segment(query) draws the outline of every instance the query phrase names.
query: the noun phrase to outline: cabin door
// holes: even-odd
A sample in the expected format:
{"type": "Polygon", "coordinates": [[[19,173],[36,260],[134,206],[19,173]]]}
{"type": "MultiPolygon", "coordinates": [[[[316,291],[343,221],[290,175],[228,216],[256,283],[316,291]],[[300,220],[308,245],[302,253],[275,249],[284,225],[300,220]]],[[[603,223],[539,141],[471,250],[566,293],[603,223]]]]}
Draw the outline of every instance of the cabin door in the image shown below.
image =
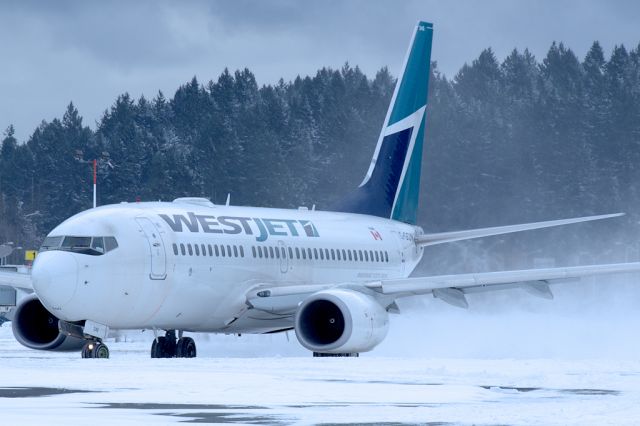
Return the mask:
{"type": "Polygon", "coordinates": [[[166,255],[164,243],[157,227],[153,224],[151,220],[145,217],[139,217],[135,219],[140,226],[148,242],[150,251],[150,264],[151,262],[150,278],[154,280],[163,280],[167,277],[166,268],[166,255]]]}

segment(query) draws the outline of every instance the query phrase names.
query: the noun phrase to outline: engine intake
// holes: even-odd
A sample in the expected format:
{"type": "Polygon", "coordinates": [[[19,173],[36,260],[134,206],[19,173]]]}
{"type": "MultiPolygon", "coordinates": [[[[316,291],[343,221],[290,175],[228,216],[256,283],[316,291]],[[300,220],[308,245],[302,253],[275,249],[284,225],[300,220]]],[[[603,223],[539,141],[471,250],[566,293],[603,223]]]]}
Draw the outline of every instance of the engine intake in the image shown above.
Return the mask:
{"type": "Polygon", "coordinates": [[[31,295],[24,298],[18,305],[15,310],[12,322],[12,331],[17,341],[28,348],[42,350],[69,351],[77,350],[81,349],[85,342],[84,340],[62,334],[59,332],[58,323],[58,318],[49,312],[35,295],[31,295]]]}
{"type": "Polygon", "coordinates": [[[372,297],[359,292],[343,289],[333,289],[319,292],[312,295],[302,302],[296,314],[295,325],[296,336],[301,344],[306,348],[312,351],[322,353],[341,353],[364,352],[371,350],[385,338],[388,330],[388,315],[385,309],[372,297]]]}

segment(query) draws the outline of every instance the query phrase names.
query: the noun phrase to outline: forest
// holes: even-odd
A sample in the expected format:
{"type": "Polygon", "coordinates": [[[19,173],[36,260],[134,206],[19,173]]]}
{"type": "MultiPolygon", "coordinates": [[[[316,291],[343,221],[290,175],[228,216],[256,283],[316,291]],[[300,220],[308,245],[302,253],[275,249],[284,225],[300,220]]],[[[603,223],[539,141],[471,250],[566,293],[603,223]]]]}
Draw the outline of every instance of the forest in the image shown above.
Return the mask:
{"type": "MultiPolygon", "coordinates": [[[[181,196],[202,196],[222,204],[230,193],[232,204],[289,208],[305,206],[323,210],[360,183],[368,167],[396,80],[385,67],[371,77],[347,63],[340,69],[322,68],[314,75],[260,86],[251,70],[226,71],[206,83],[193,78],[179,88],[170,99],[160,92],[151,99],[122,94],[107,108],[93,130],[83,122],[81,114],[71,102],[59,119],[41,123],[26,141],[16,141],[13,125],[4,130],[0,155],[0,243],[10,241],[23,248],[37,248],[47,232],[68,217],[92,206],[91,159],[98,159],[98,204],[158,200],[168,201],[181,196]]],[[[538,231],[517,237],[495,237],[428,252],[433,271],[530,266],[536,258],[552,259],[553,263],[567,263],[635,260],[638,256],[640,154],[640,46],[630,51],[620,44],[607,55],[596,41],[583,59],[561,43],[554,43],[540,61],[528,51],[513,51],[501,63],[489,47],[451,78],[440,73],[436,63],[432,63],[418,224],[428,231],[446,231],[623,211],[626,217],[564,230],[538,231]],[[488,264],[477,265],[478,253],[491,249],[497,254],[488,264]]]]}

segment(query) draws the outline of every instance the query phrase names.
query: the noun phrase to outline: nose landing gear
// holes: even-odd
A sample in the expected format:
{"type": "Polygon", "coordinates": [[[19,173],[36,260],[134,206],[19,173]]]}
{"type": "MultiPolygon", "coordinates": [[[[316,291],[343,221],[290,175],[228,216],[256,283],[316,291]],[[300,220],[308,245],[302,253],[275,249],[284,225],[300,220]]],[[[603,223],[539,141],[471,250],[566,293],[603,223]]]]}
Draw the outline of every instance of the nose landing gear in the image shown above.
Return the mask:
{"type": "Polygon", "coordinates": [[[175,330],[167,330],[164,336],[159,336],[154,339],[151,348],[151,358],[172,358],[176,357],[181,358],[192,358],[196,357],[196,346],[194,340],[189,337],[182,337],[182,332],[179,332],[179,338],[176,340],[175,330]]]}
{"type": "Polygon", "coordinates": [[[104,359],[109,358],[109,349],[105,344],[100,341],[88,341],[84,346],[82,350],[82,358],[102,358],[104,359]]]}

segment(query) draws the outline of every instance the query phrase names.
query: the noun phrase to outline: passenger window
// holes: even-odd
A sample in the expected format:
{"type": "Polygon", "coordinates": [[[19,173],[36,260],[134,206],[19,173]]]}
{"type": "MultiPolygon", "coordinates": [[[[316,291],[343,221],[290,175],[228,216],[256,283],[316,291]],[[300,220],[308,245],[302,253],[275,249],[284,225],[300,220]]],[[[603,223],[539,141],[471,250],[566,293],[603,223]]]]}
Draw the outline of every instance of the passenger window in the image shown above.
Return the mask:
{"type": "Polygon", "coordinates": [[[213,253],[211,244],[208,244],[208,254],[211,258],[213,255],[213,253]]]}
{"type": "Polygon", "coordinates": [[[233,248],[234,257],[238,257],[238,251],[237,246],[234,245],[233,248]]]}
{"type": "Polygon", "coordinates": [[[307,248],[307,256],[310,261],[312,258],[312,252],[311,248],[307,248]]]}
{"type": "Polygon", "coordinates": [[[365,250],[364,252],[365,256],[365,261],[367,261],[368,263],[369,259],[368,251],[365,250]]]}
{"type": "Polygon", "coordinates": [[[224,245],[221,245],[220,247],[221,251],[221,255],[222,257],[226,257],[226,254],[224,245]]]}
{"type": "Polygon", "coordinates": [[[244,251],[243,246],[240,246],[240,254],[243,259],[244,257],[244,251]]]}
{"type": "Polygon", "coordinates": [[[215,256],[218,257],[220,256],[218,245],[216,245],[218,244],[214,245],[215,256]]]}
{"type": "Polygon", "coordinates": [[[199,256],[200,254],[200,252],[198,244],[194,244],[194,247],[196,256],[199,256]]]}
{"type": "Polygon", "coordinates": [[[385,262],[389,262],[388,252],[386,250],[385,253],[385,262]]]}
{"type": "Polygon", "coordinates": [[[292,259],[293,259],[293,251],[291,247],[289,247],[288,250],[289,254],[289,258],[292,259]]]}
{"type": "Polygon", "coordinates": [[[276,247],[275,250],[275,257],[278,259],[280,259],[280,251],[278,247],[276,247]]]}
{"type": "Polygon", "coordinates": [[[180,245],[181,254],[184,256],[186,255],[186,251],[185,246],[182,242],[180,245]]]}
{"type": "Polygon", "coordinates": [[[307,257],[306,252],[306,251],[303,247],[301,250],[302,259],[305,260],[306,260],[307,257]]]}
{"type": "Polygon", "coordinates": [[[253,258],[256,258],[257,254],[255,246],[250,247],[252,248],[252,254],[253,258]]]}
{"type": "Polygon", "coordinates": [[[287,255],[286,257],[286,251],[284,247],[282,247],[280,248],[281,252],[281,257],[284,259],[286,259],[287,255]]]}
{"type": "Polygon", "coordinates": [[[191,244],[187,244],[187,248],[190,256],[193,256],[193,251],[192,246],[191,244]]]}
{"type": "Polygon", "coordinates": [[[335,255],[335,250],[333,249],[331,249],[331,260],[336,260],[335,255]]]}
{"type": "Polygon", "coordinates": [[[173,246],[173,249],[174,255],[178,255],[178,249],[177,244],[174,243],[172,246],[173,246]]]}
{"type": "Polygon", "coordinates": [[[381,261],[379,259],[379,254],[376,250],[375,255],[375,261],[377,262],[381,261]]]}
{"type": "Polygon", "coordinates": [[[325,257],[328,261],[330,257],[329,253],[329,249],[325,249],[325,257]]]}
{"type": "Polygon", "coordinates": [[[324,252],[322,248],[320,250],[319,248],[320,258],[322,260],[324,260],[324,252]]]}
{"type": "Polygon", "coordinates": [[[227,247],[227,256],[230,257],[232,256],[231,250],[231,246],[229,245],[225,246],[227,247]]]}
{"type": "Polygon", "coordinates": [[[300,259],[300,251],[298,247],[296,247],[295,250],[296,255],[296,259],[300,259]]]}
{"type": "Polygon", "coordinates": [[[259,258],[263,258],[262,248],[259,245],[257,248],[258,255],[259,253],[259,258]]]}
{"type": "Polygon", "coordinates": [[[337,260],[340,260],[338,261],[342,260],[341,258],[341,254],[340,249],[338,249],[336,250],[337,256],[337,260]]]}
{"type": "Polygon", "coordinates": [[[201,248],[202,256],[206,256],[206,246],[205,244],[201,244],[201,248]]]}
{"type": "Polygon", "coordinates": [[[348,260],[351,261],[352,261],[352,251],[350,250],[347,251],[348,255],[348,260]]]}
{"type": "Polygon", "coordinates": [[[273,259],[274,257],[275,259],[275,253],[274,255],[273,247],[269,246],[271,247],[268,247],[269,253],[269,257],[273,259]]]}

